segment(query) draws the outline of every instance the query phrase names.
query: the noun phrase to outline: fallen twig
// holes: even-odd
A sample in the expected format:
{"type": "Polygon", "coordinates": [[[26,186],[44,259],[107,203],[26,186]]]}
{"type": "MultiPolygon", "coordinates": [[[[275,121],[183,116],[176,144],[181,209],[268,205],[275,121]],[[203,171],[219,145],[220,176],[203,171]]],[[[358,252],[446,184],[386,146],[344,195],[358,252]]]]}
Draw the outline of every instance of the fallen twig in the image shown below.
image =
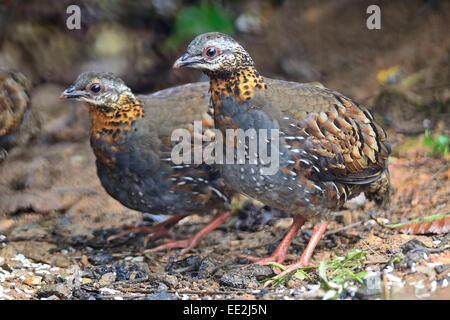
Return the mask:
{"type": "Polygon", "coordinates": [[[433,215],[426,217],[421,217],[411,220],[394,224],[385,224],[379,221],[376,217],[371,217],[375,222],[382,227],[398,232],[408,234],[422,234],[433,233],[437,234],[446,233],[450,231],[450,212],[447,212],[439,214],[433,215]]]}

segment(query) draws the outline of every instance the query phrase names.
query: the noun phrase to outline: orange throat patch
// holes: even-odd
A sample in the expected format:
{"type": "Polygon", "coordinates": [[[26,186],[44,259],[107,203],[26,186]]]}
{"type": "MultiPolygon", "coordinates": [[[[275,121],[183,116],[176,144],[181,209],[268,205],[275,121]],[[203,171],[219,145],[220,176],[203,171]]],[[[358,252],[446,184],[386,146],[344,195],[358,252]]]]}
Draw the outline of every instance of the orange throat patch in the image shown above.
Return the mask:
{"type": "MultiPolygon", "coordinates": [[[[267,87],[262,77],[254,67],[253,65],[242,65],[241,67],[230,74],[214,74],[210,75],[210,82],[211,104],[214,109],[214,114],[215,126],[225,134],[226,127],[232,126],[234,130],[238,128],[231,125],[232,120],[230,116],[226,116],[219,118],[220,109],[222,108],[221,96],[233,96],[238,104],[242,103],[253,98],[256,90],[265,90],[267,87]]],[[[237,137],[234,142],[235,146],[237,142],[237,137]]]]}
{"type": "Polygon", "coordinates": [[[122,94],[117,103],[111,106],[101,106],[84,103],[87,105],[91,119],[91,132],[90,130],[91,139],[96,139],[105,138],[107,143],[112,143],[117,142],[121,134],[128,132],[134,122],[144,117],[144,110],[139,100],[126,94],[122,94]]]}
{"type": "Polygon", "coordinates": [[[212,75],[210,78],[210,89],[212,101],[215,107],[221,107],[220,98],[222,94],[226,96],[234,96],[238,101],[243,102],[252,98],[256,90],[265,90],[267,87],[262,77],[253,66],[242,66],[231,74],[223,75],[212,75]]]}

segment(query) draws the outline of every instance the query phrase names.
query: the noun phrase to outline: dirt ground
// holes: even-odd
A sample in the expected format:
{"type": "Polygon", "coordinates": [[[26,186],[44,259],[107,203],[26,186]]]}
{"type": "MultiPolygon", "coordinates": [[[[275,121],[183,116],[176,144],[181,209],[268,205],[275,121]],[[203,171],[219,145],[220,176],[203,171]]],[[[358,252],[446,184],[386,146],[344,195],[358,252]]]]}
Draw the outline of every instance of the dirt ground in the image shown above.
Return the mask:
{"type": "MultiPolygon", "coordinates": [[[[292,222],[289,214],[262,207],[259,203],[242,205],[247,199],[235,199],[236,211],[231,218],[205,238],[192,252],[182,255],[176,249],[166,252],[144,253],[143,235],[134,235],[108,242],[107,237],[122,230],[124,225],[141,225],[143,214],[123,206],[104,191],[96,175],[95,159],[88,142],[89,121],[87,111],[81,104],[58,101],[57,97],[65,87],[61,83],[45,82],[35,87],[31,101],[42,117],[43,129],[41,137],[28,145],[11,151],[6,161],[0,164],[0,299],[318,299],[322,299],[327,292],[320,280],[317,269],[307,272],[312,279],[292,277],[274,286],[263,283],[281,270],[273,266],[249,266],[238,254],[267,255],[275,248],[292,222]]],[[[287,6],[266,17],[265,35],[269,40],[280,36],[280,28],[297,23],[314,31],[292,39],[290,34],[277,48],[267,48],[257,37],[243,36],[242,41],[255,52],[255,61],[262,61],[260,69],[264,75],[300,81],[320,80],[326,86],[342,92],[369,107],[386,129],[394,150],[389,162],[391,181],[395,191],[389,208],[381,209],[361,198],[353,201],[335,215],[313,255],[312,263],[317,266],[327,258],[342,256],[354,249],[365,251],[365,258],[357,271],[367,272],[363,282],[351,281],[337,289],[339,299],[450,299],[450,233],[416,235],[398,234],[383,225],[450,211],[450,155],[430,155],[431,149],[423,144],[425,128],[433,134],[450,134],[450,46],[448,34],[449,10],[438,11],[418,0],[415,5],[387,11],[386,33],[371,39],[375,44],[365,45],[366,29],[352,26],[353,20],[345,18],[353,12],[329,4],[305,11],[302,21],[285,17],[299,12],[287,6]],[[397,64],[402,67],[389,75],[395,80],[384,82],[376,73],[397,64]],[[411,28],[391,26],[397,15],[411,17],[411,28]],[[336,22],[329,17],[340,17],[339,21],[350,21],[346,32],[332,33],[336,22]],[[302,54],[282,56],[292,51],[302,54]],[[264,52],[273,59],[263,58],[264,52]]],[[[175,239],[183,239],[197,232],[211,217],[193,215],[182,220],[172,229],[175,239]]],[[[312,225],[307,222],[292,243],[289,252],[294,259],[300,255],[311,235],[312,225]]],[[[148,243],[147,248],[164,243],[163,238],[148,243]]]]}

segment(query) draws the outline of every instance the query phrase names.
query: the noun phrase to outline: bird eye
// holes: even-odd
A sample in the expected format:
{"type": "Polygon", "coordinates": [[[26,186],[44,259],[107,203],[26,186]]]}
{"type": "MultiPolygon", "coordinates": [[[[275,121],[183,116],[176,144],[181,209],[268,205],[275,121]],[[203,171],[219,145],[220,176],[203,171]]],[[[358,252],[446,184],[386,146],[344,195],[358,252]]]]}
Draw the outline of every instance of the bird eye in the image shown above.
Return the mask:
{"type": "Polygon", "coordinates": [[[211,58],[216,56],[218,52],[218,50],[214,47],[209,47],[205,49],[204,54],[206,57],[211,58]]]}
{"type": "Polygon", "coordinates": [[[89,88],[89,90],[95,93],[98,93],[101,89],[101,85],[97,83],[92,84],[89,88]]]}

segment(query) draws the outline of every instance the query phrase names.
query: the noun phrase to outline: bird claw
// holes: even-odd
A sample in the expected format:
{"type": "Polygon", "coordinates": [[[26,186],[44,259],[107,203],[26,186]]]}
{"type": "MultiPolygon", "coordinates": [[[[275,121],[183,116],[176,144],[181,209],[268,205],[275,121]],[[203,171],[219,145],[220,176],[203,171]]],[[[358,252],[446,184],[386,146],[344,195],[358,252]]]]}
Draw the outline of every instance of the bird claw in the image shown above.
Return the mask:
{"type": "Polygon", "coordinates": [[[157,247],[149,249],[145,251],[146,253],[151,252],[155,252],[177,248],[183,248],[180,253],[184,254],[188,252],[193,248],[194,248],[198,241],[196,241],[193,239],[187,239],[183,240],[180,240],[176,241],[172,240],[166,241],[166,243],[157,247]]]}
{"type": "Polygon", "coordinates": [[[244,258],[252,262],[251,264],[244,265],[243,268],[246,268],[252,265],[256,265],[254,264],[261,265],[269,265],[275,263],[279,263],[279,258],[273,255],[271,255],[267,257],[262,258],[244,254],[239,254],[238,257],[240,258],[244,258]]]}
{"type": "MultiPolygon", "coordinates": [[[[165,235],[166,235],[171,238],[175,237],[175,235],[171,230],[165,229],[164,230],[158,231],[151,233],[145,237],[143,242],[143,246],[146,247],[149,241],[154,240],[160,238],[165,235]]],[[[170,239],[163,239],[166,241],[170,241],[170,239]]]]}
{"type": "Polygon", "coordinates": [[[137,234],[147,234],[147,235],[144,240],[144,245],[145,247],[148,242],[148,241],[163,237],[165,235],[170,236],[168,237],[173,237],[173,233],[165,227],[156,225],[157,226],[149,227],[133,227],[129,228],[126,230],[117,234],[109,236],[107,239],[108,242],[121,238],[128,235],[132,233],[137,234]]]}
{"type": "Polygon", "coordinates": [[[170,241],[165,244],[159,246],[148,250],[147,252],[153,252],[165,250],[169,250],[173,248],[183,248],[180,253],[185,254],[195,247],[202,239],[212,231],[222,224],[223,222],[227,220],[232,213],[231,209],[230,211],[225,212],[217,214],[209,223],[198,232],[188,239],[175,241],[170,241]]]}
{"type": "Polygon", "coordinates": [[[276,281],[279,280],[285,276],[286,276],[295,271],[303,267],[310,266],[312,265],[308,262],[300,261],[297,262],[288,266],[279,265],[280,268],[284,270],[270,280],[276,281]]]}

